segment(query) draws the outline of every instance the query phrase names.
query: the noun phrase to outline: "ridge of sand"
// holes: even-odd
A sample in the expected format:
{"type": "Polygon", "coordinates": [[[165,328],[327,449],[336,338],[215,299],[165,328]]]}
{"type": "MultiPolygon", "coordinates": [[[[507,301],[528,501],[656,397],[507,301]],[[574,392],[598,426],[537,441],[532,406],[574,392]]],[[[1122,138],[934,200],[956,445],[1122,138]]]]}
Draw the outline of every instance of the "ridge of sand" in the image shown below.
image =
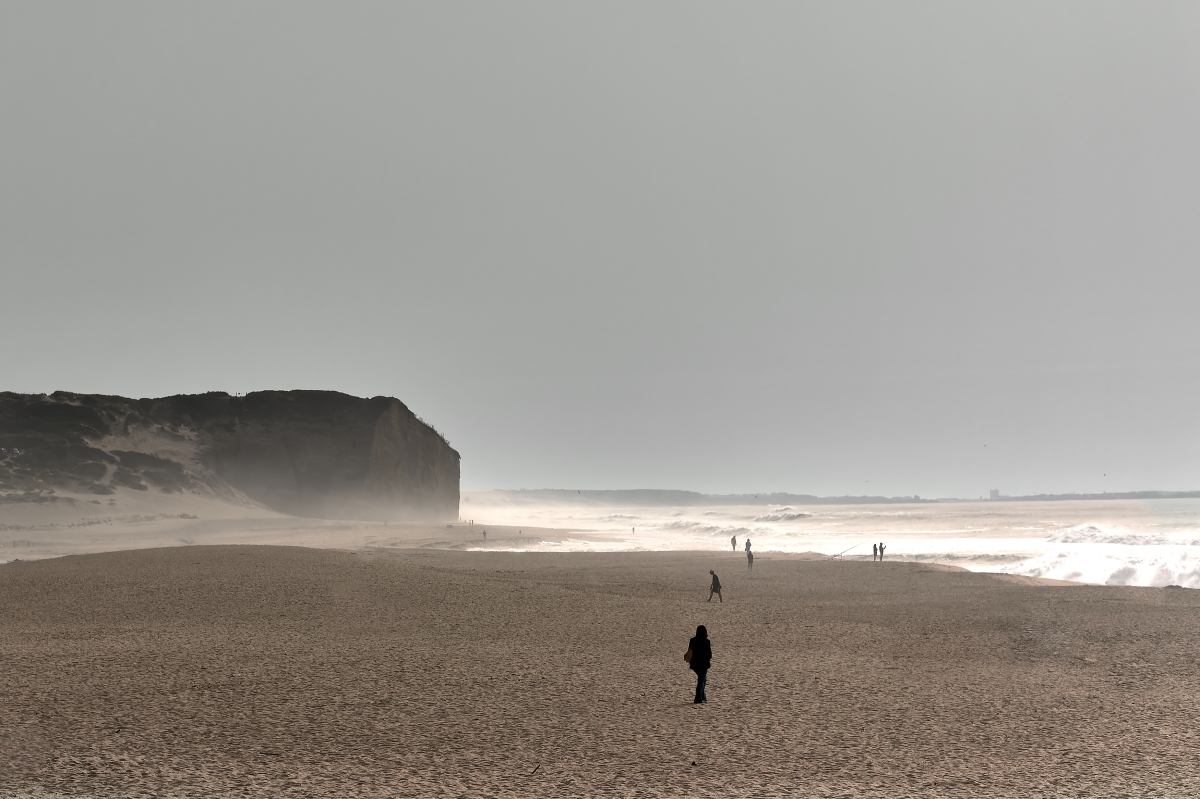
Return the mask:
{"type": "Polygon", "coordinates": [[[0,795],[105,796],[801,796],[904,797],[1199,796],[1194,641],[1200,632],[1200,593],[1150,588],[1024,585],[995,576],[930,568],[925,564],[762,558],[748,575],[740,553],[515,553],[372,549],[364,554],[290,547],[213,546],[139,550],[0,565],[0,795]],[[715,652],[706,706],[690,704],[693,680],[681,657],[696,624],[708,624],[715,652]],[[723,578],[725,603],[705,602],[710,567],[723,578]]]}
{"type": "Polygon", "coordinates": [[[122,488],[107,497],[59,490],[39,502],[0,502],[0,563],[93,553],[176,546],[238,544],[297,546],[356,550],[374,546],[405,547],[469,548],[484,545],[518,548],[527,541],[560,541],[567,537],[588,540],[605,540],[603,534],[531,527],[434,522],[389,522],[319,519],[282,514],[251,502],[233,502],[224,497],[205,493],[145,491],[122,488]],[[484,528],[489,532],[486,543],[482,538],[484,528]]]}

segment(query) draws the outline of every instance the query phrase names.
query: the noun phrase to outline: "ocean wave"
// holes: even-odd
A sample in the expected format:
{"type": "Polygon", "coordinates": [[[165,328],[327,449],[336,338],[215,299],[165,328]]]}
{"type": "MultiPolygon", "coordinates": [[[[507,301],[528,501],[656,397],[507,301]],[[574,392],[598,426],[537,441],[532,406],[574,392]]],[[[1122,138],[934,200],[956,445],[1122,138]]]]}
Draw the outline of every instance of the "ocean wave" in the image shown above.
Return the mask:
{"type": "Polygon", "coordinates": [[[716,525],[692,521],[677,521],[673,522],[667,522],[657,527],[658,530],[678,530],[701,534],[713,535],[717,534],[728,535],[734,534],[741,535],[760,532],[761,528],[750,528],[742,526],[735,527],[716,525]]]}
{"type": "Polygon", "coordinates": [[[1159,534],[1139,533],[1126,530],[1106,530],[1095,525],[1083,525],[1049,535],[1046,539],[1052,543],[1078,543],[1113,544],[1135,546],[1179,546],[1183,545],[1194,546],[1200,544],[1200,539],[1183,540],[1159,534]]]}
{"type": "Polygon", "coordinates": [[[754,521],[769,522],[790,521],[805,518],[811,518],[811,514],[794,512],[796,513],[778,513],[761,515],[754,518],[754,521]]]}
{"type": "Polygon", "coordinates": [[[1176,585],[1191,588],[1200,588],[1200,563],[1190,551],[1180,548],[1171,548],[1141,556],[1124,558],[1110,555],[1073,552],[1048,553],[1016,564],[1005,569],[1007,573],[1119,586],[1139,586],[1162,587],[1176,585]]]}
{"type": "Polygon", "coordinates": [[[900,554],[888,557],[897,560],[909,560],[917,562],[933,562],[937,563],[948,562],[968,564],[987,564],[991,565],[1008,564],[1015,564],[1027,560],[1031,557],[1028,553],[960,553],[949,552],[945,553],[925,553],[911,556],[900,554]]]}

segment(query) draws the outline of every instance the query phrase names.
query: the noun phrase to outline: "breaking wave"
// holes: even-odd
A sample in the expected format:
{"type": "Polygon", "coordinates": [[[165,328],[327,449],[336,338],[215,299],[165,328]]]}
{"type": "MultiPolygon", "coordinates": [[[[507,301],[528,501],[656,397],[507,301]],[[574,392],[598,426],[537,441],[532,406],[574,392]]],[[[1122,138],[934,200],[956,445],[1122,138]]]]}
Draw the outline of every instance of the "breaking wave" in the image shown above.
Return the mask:
{"type": "Polygon", "coordinates": [[[1200,557],[1193,551],[1181,548],[1172,548],[1140,556],[1090,551],[1051,552],[1020,562],[1003,570],[1007,573],[1110,585],[1120,585],[1162,587],[1173,585],[1191,588],[1200,588],[1200,557]]]}
{"type": "Polygon", "coordinates": [[[1160,534],[1139,532],[1127,530],[1107,530],[1091,524],[1072,528],[1046,536],[1050,543],[1111,544],[1134,546],[1157,546],[1186,545],[1191,546],[1200,545],[1200,538],[1183,539],[1160,534]]]}
{"type": "Polygon", "coordinates": [[[656,526],[656,530],[675,530],[708,535],[729,535],[733,534],[742,535],[759,532],[762,528],[755,528],[724,526],[688,521],[669,522],[656,526]]]}

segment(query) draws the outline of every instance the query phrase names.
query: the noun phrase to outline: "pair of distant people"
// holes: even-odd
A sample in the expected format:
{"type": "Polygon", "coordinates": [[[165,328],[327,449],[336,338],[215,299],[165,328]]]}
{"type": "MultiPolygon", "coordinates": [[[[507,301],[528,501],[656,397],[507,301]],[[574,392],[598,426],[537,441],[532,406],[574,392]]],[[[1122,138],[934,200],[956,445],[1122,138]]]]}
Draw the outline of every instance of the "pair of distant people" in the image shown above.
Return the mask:
{"type": "MultiPolygon", "coordinates": [[[[751,542],[748,537],[745,541],[745,551],[747,555],[748,570],[752,570],[753,566],[753,554],[751,551],[751,542]]],[[[735,535],[731,537],[731,548],[735,553],[737,549],[737,539],[735,535]]]]}
{"type": "Polygon", "coordinates": [[[877,560],[882,562],[884,558],[884,552],[886,548],[884,544],[882,542],[873,545],[873,561],[877,560]]]}

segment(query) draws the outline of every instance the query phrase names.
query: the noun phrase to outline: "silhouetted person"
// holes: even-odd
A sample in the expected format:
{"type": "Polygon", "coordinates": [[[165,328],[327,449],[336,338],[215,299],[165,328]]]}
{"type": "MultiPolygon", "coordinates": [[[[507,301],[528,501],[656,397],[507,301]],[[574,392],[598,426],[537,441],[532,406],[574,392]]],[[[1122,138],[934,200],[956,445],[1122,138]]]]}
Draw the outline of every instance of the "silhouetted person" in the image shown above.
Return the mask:
{"type": "Polygon", "coordinates": [[[879,545],[879,561],[882,562],[884,558],[885,545],[881,542],[879,545]]]}
{"type": "Polygon", "coordinates": [[[736,552],[736,547],[737,543],[736,539],[736,535],[731,537],[731,545],[732,549],[736,552]]]}
{"type": "Polygon", "coordinates": [[[746,551],[747,558],[748,570],[752,571],[754,558],[753,552],[748,549],[746,551]]]}
{"type": "Polygon", "coordinates": [[[745,542],[745,551],[748,552],[751,550],[751,542],[749,538],[747,538],[745,542]]]}
{"type": "Polygon", "coordinates": [[[486,529],[484,529],[482,535],[484,541],[486,541],[487,533],[486,529]]]}
{"type": "Polygon", "coordinates": [[[689,642],[689,651],[691,655],[689,666],[697,675],[697,684],[694,703],[703,703],[707,702],[705,690],[707,678],[707,672],[711,664],[712,653],[705,626],[701,625],[697,627],[696,635],[689,642]]]}
{"type": "Polygon", "coordinates": [[[721,603],[723,603],[723,598],[721,592],[721,585],[718,577],[713,570],[710,570],[710,575],[712,575],[712,580],[710,588],[710,594],[707,601],[711,602],[711,599],[714,593],[717,595],[721,603]]]}
{"type": "Polygon", "coordinates": [[[878,545],[873,543],[873,563],[878,559],[878,545]]]}

